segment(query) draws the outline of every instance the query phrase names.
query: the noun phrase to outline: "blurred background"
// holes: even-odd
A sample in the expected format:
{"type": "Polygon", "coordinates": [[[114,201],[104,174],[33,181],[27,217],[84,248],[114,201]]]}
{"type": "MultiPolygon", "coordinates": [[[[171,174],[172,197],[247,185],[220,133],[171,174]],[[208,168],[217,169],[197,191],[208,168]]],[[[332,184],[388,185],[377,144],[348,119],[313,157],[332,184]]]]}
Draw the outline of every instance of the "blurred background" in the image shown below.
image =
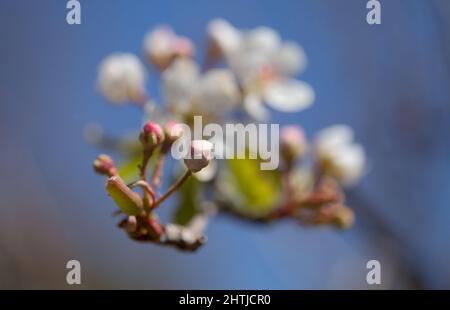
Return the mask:
{"type": "MultiPolygon", "coordinates": [[[[382,0],[382,25],[371,26],[366,23],[366,0],[295,0],[161,1],[81,0],[82,25],[69,26],[66,22],[66,0],[30,1],[2,0],[0,7],[0,289],[74,289],[66,283],[66,262],[74,258],[82,263],[82,289],[371,289],[383,288],[450,289],[450,11],[450,2],[446,0],[382,0]],[[359,186],[349,192],[348,204],[355,209],[357,220],[352,230],[342,232],[329,228],[304,228],[289,220],[265,227],[244,222],[224,215],[214,218],[207,231],[209,243],[194,254],[131,241],[116,226],[117,219],[111,215],[115,207],[104,191],[104,180],[92,172],[91,163],[99,151],[84,140],[83,129],[87,123],[98,122],[111,134],[136,131],[142,122],[141,112],[133,106],[118,108],[106,103],[95,90],[96,70],[102,58],[114,51],[141,53],[143,36],[150,28],[162,23],[171,25],[178,33],[193,38],[202,57],[207,22],[214,17],[223,17],[239,28],[267,25],[278,30],[282,38],[296,41],[303,46],[309,59],[309,66],[301,78],[313,86],[317,96],[315,105],[304,112],[295,114],[274,113],[272,122],[301,124],[310,136],[319,129],[335,123],[349,124],[356,130],[356,139],[365,146],[370,160],[370,171],[359,186]],[[366,285],[366,262],[372,259],[381,261],[382,286],[366,285]]],[[[148,85],[149,92],[156,95],[158,87],[153,76],[148,85]]],[[[161,216],[168,217],[174,211],[167,207],[161,216]]]]}

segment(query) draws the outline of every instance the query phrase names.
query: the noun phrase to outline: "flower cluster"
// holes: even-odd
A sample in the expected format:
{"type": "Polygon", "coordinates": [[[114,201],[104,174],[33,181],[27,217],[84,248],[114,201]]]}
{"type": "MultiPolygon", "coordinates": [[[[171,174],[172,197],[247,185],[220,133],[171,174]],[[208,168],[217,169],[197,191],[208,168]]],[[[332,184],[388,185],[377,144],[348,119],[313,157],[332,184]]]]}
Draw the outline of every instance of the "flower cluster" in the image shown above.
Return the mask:
{"type": "Polygon", "coordinates": [[[183,249],[194,250],[206,241],[201,230],[194,228],[190,229],[173,224],[163,225],[153,211],[185,183],[193,172],[199,172],[208,165],[211,158],[212,143],[202,140],[191,141],[191,153],[199,156],[186,158],[185,161],[187,169],[184,173],[164,194],[157,196],[155,189],[161,181],[160,176],[164,155],[180,134],[175,123],[170,122],[166,125],[164,131],[157,123],[149,121],[143,127],[139,135],[139,139],[142,145],[142,163],[138,166],[140,179],[128,184],[122,179],[111,157],[103,154],[98,156],[94,163],[94,170],[98,173],[108,177],[106,188],[108,193],[126,217],[119,223],[119,227],[124,228],[132,239],[143,241],[151,241],[162,244],[171,244],[183,249]],[[160,151],[159,164],[154,170],[151,181],[147,181],[147,168],[150,160],[156,151],[160,151]],[[142,189],[142,196],[132,190],[138,187],[142,189]],[[173,233],[177,230],[181,233],[173,233]]]}
{"type": "Polygon", "coordinates": [[[280,139],[281,168],[274,171],[261,171],[258,167],[263,158],[213,160],[213,150],[218,146],[206,140],[190,140],[190,148],[176,173],[175,181],[161,193],[163,176],[165,163],[172,146],[183,134],[183,125],[192,126],[194,117],[200,115],[208,122],[223,123],[243,115],[248,122],[268,120],[272,108],[287,113],[299,112],[313,104],[315,95],[311,85],[294,78],[306,68],[307,60],[303,48],[294,42],[282,40],[279,34],[271,28],[238,29],[223,19],[214,19],[207,27],[206,55],[201,67],[196,62],[194,44],[187,38],[179,35],[167,26],[161,26],[146,34],[143,43],[144,57],[159,79],[161,94],[149,94],[146,90],[148,71],[144,63],[137,56],[127,53],[115,53],[105,58],[99,66],[98,89],[107,100],[115,104],[132,103],[143,108],[145,121],[139,133],[132,137],[108,137],[97,131],[89,140],[104,148],[116,150],[125,162],[118,167],[109,155],[100,155],[94,162],[94,171],[107,177],[106,190],[119,208],[118,214],[124,215],[118,226],[125,230],[131,239],[173,246],[183,250],[195,250],[206,242],[204,231],[209,218],[218,211],[227,212],[244,219],[268,222],[288,217],[308,225],[333,225],[340,228],[348,228],[354,221],[353,211],[346,206],[343,188],[356,184],[365,172],[366,160],[364,149],[355,142],[352,129],[345,125],[335,125],[322,130],[310,142],[300,125],[288,125],[281,128],[280,139]],[[163,224],[155,212],[172,194],[176,194],[178,207],[174,215],[173,223],[163,224]]]}

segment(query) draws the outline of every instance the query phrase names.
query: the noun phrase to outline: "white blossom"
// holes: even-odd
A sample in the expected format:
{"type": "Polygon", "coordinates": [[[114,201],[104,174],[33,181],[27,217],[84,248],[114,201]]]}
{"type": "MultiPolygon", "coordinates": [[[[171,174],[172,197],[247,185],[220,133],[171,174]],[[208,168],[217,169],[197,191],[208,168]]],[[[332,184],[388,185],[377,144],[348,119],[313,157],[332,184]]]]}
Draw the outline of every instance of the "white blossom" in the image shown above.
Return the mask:
{"type": "Polygon", "coordinates": [[[145,94],[145,85],[147,77],[145,68],[139,59],[135,55],[127,53],[116,53],[109,56],[103,60],[99,67],[98,78],[97,82],[99,89],[106,98],[112,102],[118,104],[122,104],[129,101],[139,101],[145,94]]]}
{"type": "Polygon", "coordinates": [[[294,42],[286,42],[282,44],[273,58],[273,65],[282,74],[286,76],[292,76],[296,74],[301,73],[305,68],[307,64],[307,60],[305,52],[301,46],[294,42]]]}
{"type": "Polygon", "coordinates": [[[245,48],[252,51],[255,50],[259,50],[260,53],[264,53],[271,54],[278,50],[281,43],[281,39],[276,31],[268,27],[262,26],[250,30],[246,33],[245,44],[246,44],[245,48]]]}
{"type": "Polygon", "coordinates": [[[191,59],[178,59],[164,72],[162,77],[164,98],[171,109],[182,114],[218,115],[239,103],[240,95],[237,83],[231,71],[227,69],[212,69],[201,75],[198,67],[191,59]]]}
{"type": "Polygon", "coordinates": [[[231,71],[227,69],[213,69],[206,72],[199,81],[196,92],[197,102],[201,111],[204,111],[208,114],[220,113],[223,111],[236,105],[240,99],[239,96],[239,90],[234,77],[231,71]]]}
{"type": "Polygon", "coordinates": [[[314,91],[310,85],[301,81],[290,79],[271,83],[264,89],[264,97],[268,105],[277,110],[284,112],[295,112],[300,109],[304,109],[308,107],[313,103],[315,95],[314,91]]]}
{"type": "Polygon", "coordinates": [[[224,55],[226,61],[242,85],[246,96],[252,96],[244,100],[244,105],[247,111],[255,118],[261,120],[268,116],[268,112],[264,112],[264,107],[256,103],[259,101],[267,103],[272,108],[285,112],[298,112],[310,106],[315,98],[314,92],[311,86],[304,82],[294,80],[293,76],[304,70],[307,62],[305,54],[302,48],[294,42],[283,42],[277,32],[268,27],[259,27],[249,30],[238,30],[223,20],[216,21],[210,24],[210,35],[222,46],[233,46],[221,49],[226,51],[224,55]],[[233,44],[227,44],[230,40],[233,44]]]}
{"type": "Polygon", "coordinates": [[[181,56],[186,57],[191,57],[194,52],[194,46],[191,41],[187,38],[179,36],[169,27],[165,26],[160,26],[147,33],[144,39],[143,47],[146,57],[154,64],[160,68],[164,69],[169,66],[172,61],[177,57],[181,56]]]}
{"type": "Polygon", "coordinates": [[[354,134],[352,129],[345,125],[334,125],[320,131],[317,135],[315,141],[315,153],[325,172],[335,177],[345,185],[350,186],[354,184],[360,179],[364,172],[366,161],[365,151],[361,145],[354,143],[354,134]]]}
{"type": "Polygon", "coordinates": [[[186,59],[178,59],[167,69],[163,72],[162,81],[163,94],[167,105],[172,109],[178,112],[183,113],[189,112],[191,108],[191,102],[198,84],[199,74],[199,68],[193,61],[186,59]]]}
{"type": "Polygon", "coordinates": [[[143,46],[144,52],[148,59],[155,63],[163,63],[168,62],[172,55],[172,45],[175,38],[175,33],[170,28],[166,27],[160,27],[148,32],[145,36],[143,46]]]}
{"type": "Polygon", "coordinates": [[[220,51],[222,54],[226,55],[234,51],[238,48],[241,43],[242,37],[240,31],[235,28],[230,24],[226,21],[222,19],[214,19],[209,23],[207,28],[208,36],[220,51]]]}
{"type": "Polygon", "coordinates": [[[248,114],[255,118],[256,119],[261,120],[265,120],[269,118],[269,112],[264,106],[261,98],[259,96],[249,93],[251,94],[249,94],[245,96],[243,104],[244,104],[244,108],[248,114]]]}

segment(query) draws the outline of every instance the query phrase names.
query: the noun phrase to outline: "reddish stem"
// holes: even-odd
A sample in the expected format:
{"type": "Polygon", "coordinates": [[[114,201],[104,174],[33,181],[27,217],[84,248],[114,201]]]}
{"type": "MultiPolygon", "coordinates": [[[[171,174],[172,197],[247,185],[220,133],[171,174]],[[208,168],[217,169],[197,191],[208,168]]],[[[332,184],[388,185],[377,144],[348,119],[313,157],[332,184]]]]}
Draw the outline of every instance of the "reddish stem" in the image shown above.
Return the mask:
{"type": "Polygon", "coordinates": [[[161,203],[165,200],[173,193],[182,186],[185,181],[191,176],[191,172],[189,171],[190,170],[186,171],[184,175],[177,180],[168,190],[165,194],[161,195],[156,201],[153,207],[154,208],[158,207],[161,203]]]}
{"type": "Polygon", "coordinates": [[[152,180],[151,184],[156,187],[156,186],[160,185],[161,181],[161,178],[165,161],[165,154],[161,152],[159,156],[158,160],[155,166],[152,177],[152,180]]]}
{"type": "Polygon", "coordinates": [[[142,163],[139,167],[140,171],[140,179],[145,181],[146,180],[147,168],[149,161],[153,153],[153,149],[146,149],[148,150],[144,150],[143,159],[142,163]]]}
{"type": "Polygon", "coordinates": [[[131,185],[133,186],[131,187],[139,186],[143,189],[144,193],[144,205],[149,212],[154,206],[156,199],[155,193],[154,192],[150,185],[144,180],[140,180],[131,185]],[[152,200],[150,204],[149,198],[150,196],[152,200]]]}

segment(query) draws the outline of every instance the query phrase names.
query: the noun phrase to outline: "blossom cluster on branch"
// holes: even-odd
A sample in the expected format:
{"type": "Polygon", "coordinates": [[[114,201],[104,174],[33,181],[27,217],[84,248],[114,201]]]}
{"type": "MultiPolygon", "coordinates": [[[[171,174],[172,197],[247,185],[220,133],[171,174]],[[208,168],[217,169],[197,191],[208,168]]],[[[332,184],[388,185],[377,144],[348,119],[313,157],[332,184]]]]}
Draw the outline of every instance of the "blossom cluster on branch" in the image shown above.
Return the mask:
{"type": "Polygon", "coordinates": [[[213,158],[214,145],[205,137],[191,141],[188,156],[181,161],[172,184],[166,188],[162,184],[166,172],[165,163],[169,158],[172,146],[183,134],[182,124],[193,126],[194,117],[200,115],[207,123],[246,122],[262,122],[269,119],[271,109],[289,113],[299,112],[313,104],[315,96],[312,86],[294,77],[305,69],[307,61],[304,50],[294,42],[282,40],[277,32],[267,26],[245,30],[236,28],[225,20],[215,19],[208,24],[205,58],[200,67],[195,60],[195,47],[192,41],[176,33],[168,26],[158,27],[147,34],[143,42],[144,57],[159,79],[161,94],[150,94],[145,90],[149,71],[138,57],[129,53],[115,53],[105,58],[99,66],[98,89],[109,102],[116,104],[135,104],[143,109],[144,125],[135,137],[113,137],[105,135],[98,127],[90,128],[87,133],[88,140],[102,148],[117,152],[123,162],[118,167],[110,156],[102,154],[94,161],[94,171],[107,177],[106,190],[119,208],[118,214],[122,216],[118,225],[134,240],[174,246],[182,250],[195,250],[206,242],[204,231],[211,216],[219,212],[225,212],[244,219],[266,223],[284,218],[292,218],[305,225],[330,225],[340,228],[347,228],[354,222],[353,211],[345,205],[344,187],[356,184],[365,172],[366,156],[362,146],[354,142],[354,132],[347,125],[334,125],[322,130],[309,142],[301,126],[297,124],[282,126],[279,138],[281,164],[278,170],[264,171],[258,167],[263,158],[226,159],[218,160],[213,158]],[[156,214],[157,209],[167,205],[166,199],[173,195],[177,197],[173,223],[163,224],[156,214]]]}

